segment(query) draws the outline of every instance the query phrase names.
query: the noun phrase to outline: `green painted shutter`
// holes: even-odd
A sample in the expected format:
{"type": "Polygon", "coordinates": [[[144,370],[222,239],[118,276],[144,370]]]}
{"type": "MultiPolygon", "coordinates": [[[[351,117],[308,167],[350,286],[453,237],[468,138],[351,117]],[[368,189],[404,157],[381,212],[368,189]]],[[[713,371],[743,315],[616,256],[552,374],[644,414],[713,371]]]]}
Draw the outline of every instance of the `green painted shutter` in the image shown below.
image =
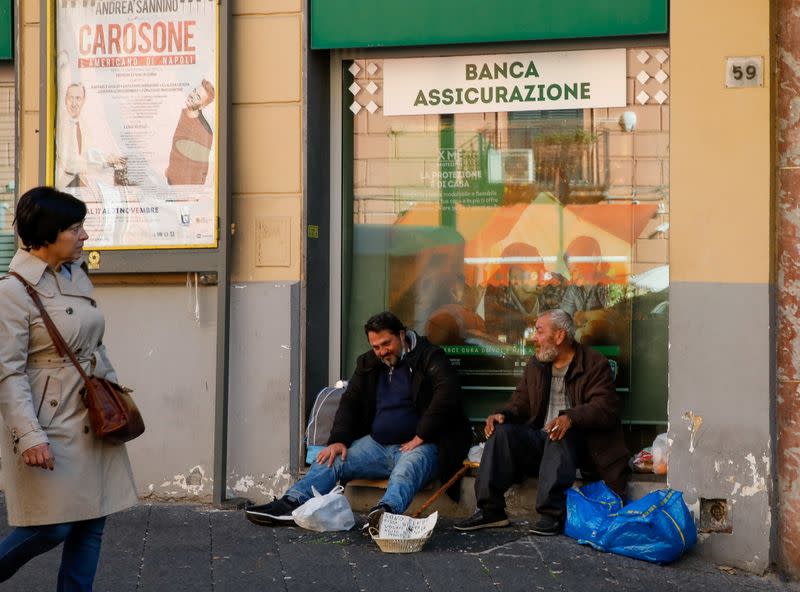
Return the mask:
{"type": "Polygon", "coordinates": [[[9,60],[13,59],[13,49],[14,45],[13,38],[13,17],[12,0],[0,0],[0,60],[9,60]]]}
{"type": "Polygon", "coordinates": [[[366,0],[311,0],[312,49],[406,46],[561,39],[590,38],[663,34],[668,32],[668,0],[405,0],[401,2],[366,0]]]}

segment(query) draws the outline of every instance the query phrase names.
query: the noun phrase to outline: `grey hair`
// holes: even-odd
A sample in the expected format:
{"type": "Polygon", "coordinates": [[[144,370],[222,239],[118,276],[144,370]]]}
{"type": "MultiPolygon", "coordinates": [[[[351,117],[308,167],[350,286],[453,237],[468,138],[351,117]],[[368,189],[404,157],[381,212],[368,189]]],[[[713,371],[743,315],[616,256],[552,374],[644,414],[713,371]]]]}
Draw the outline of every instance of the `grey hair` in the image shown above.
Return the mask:
{"type": "Polygon", "coordinates": [[[554,329],[559,329],[565,331],[570,342],[574,341],[576,329],[574,321],[571,315],[565,311],[560,309],[551,309],[539,314],[540,317],[548,317],[550,320],[554,329]]]}

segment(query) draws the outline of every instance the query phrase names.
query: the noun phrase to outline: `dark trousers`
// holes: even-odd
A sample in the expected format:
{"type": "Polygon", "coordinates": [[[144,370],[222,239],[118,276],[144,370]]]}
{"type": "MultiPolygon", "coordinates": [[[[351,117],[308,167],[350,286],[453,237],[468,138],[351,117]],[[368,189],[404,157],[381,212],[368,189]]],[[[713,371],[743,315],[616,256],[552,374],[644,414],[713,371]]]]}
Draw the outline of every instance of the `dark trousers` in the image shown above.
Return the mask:
{"type": "Polygon", "coordinates": [[[63,543],[62,558],[57,580],[57,592],[91,592],[100,553],[102,535],[106,517],[92,519],[75,522],[15,528],[7,537],[0,542],[0,582],[6,581],[31,559],[63,543]]]}
{"type": "Polygon", "coordinates": [[[566,517],[566,490],[572,485],[585,450],[585,443],[581,432],[575,428],[569,429],[562,440],[552,442],[544,431],[527,425],[513,424],[495,425],[495,431],[485,445],[475,484],[477,506],[486,512],[499,512],[505,509],[505,493],[514,483],[518,483],[527,477],[538,477],[538,488],[536,504],[537,513],[550,515],[563,521],[566,517]]]}

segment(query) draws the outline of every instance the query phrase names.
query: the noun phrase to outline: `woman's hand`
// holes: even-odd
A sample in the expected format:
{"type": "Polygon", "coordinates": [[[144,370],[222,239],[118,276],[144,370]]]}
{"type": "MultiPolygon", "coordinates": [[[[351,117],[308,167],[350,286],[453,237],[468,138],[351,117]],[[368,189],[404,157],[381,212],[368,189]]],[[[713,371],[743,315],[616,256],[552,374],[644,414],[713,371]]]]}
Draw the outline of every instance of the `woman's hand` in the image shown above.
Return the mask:
{"type": "Polygon", "coordinates": [[[32,447],[24,451],[22,454],[23,461],[29,466],[38,467],[45,469],[53,470],[55,460],[48,443],[44,443],[32,447]]]}

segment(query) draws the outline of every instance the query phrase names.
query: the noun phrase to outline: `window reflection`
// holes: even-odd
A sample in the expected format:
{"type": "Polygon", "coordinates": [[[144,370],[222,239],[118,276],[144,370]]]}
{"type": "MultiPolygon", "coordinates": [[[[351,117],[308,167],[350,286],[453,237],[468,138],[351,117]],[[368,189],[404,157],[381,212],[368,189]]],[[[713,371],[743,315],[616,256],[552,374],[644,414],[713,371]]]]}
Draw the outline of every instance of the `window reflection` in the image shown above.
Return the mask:
{"type": "Polygon", "coordinates": [[[486,285],[482,307],[488,330],[500,343],[526,343],[531,341],[533,328],[539,313],[552,308],[559,308],[564,294],[565,280],[560,274],[548,271],[538,250],[535,246],[519,242],[515,242],[505,247],[500,256],[500,263],[486,285]]]}
{"type": "MultiPolygon", "coordinates": [[[[574,315],[580,340],[601,350],[611,361],[619,391],[632,393],[626,400],[628,420],[655,423],[666,417],[667,242],[668,226],[668,118],[659,104],[612,109],[387,117],[363,111],[353,117],[353,243],[344,336],[343,376],[351,373],[356,356],[363,350],[360,325],[370,314],[389,307],[409,325],[446,348],[470,396],[471,416],[478,417],[516,385],[527,358],[532,354],[532,330],[539,312],[559,307],[574,315]],[[640,129],[627,131],[620,122],[624,111],[635,110],[640,129]]],[[[380,69],[373,77],[381,87],[380,69]]]]}

